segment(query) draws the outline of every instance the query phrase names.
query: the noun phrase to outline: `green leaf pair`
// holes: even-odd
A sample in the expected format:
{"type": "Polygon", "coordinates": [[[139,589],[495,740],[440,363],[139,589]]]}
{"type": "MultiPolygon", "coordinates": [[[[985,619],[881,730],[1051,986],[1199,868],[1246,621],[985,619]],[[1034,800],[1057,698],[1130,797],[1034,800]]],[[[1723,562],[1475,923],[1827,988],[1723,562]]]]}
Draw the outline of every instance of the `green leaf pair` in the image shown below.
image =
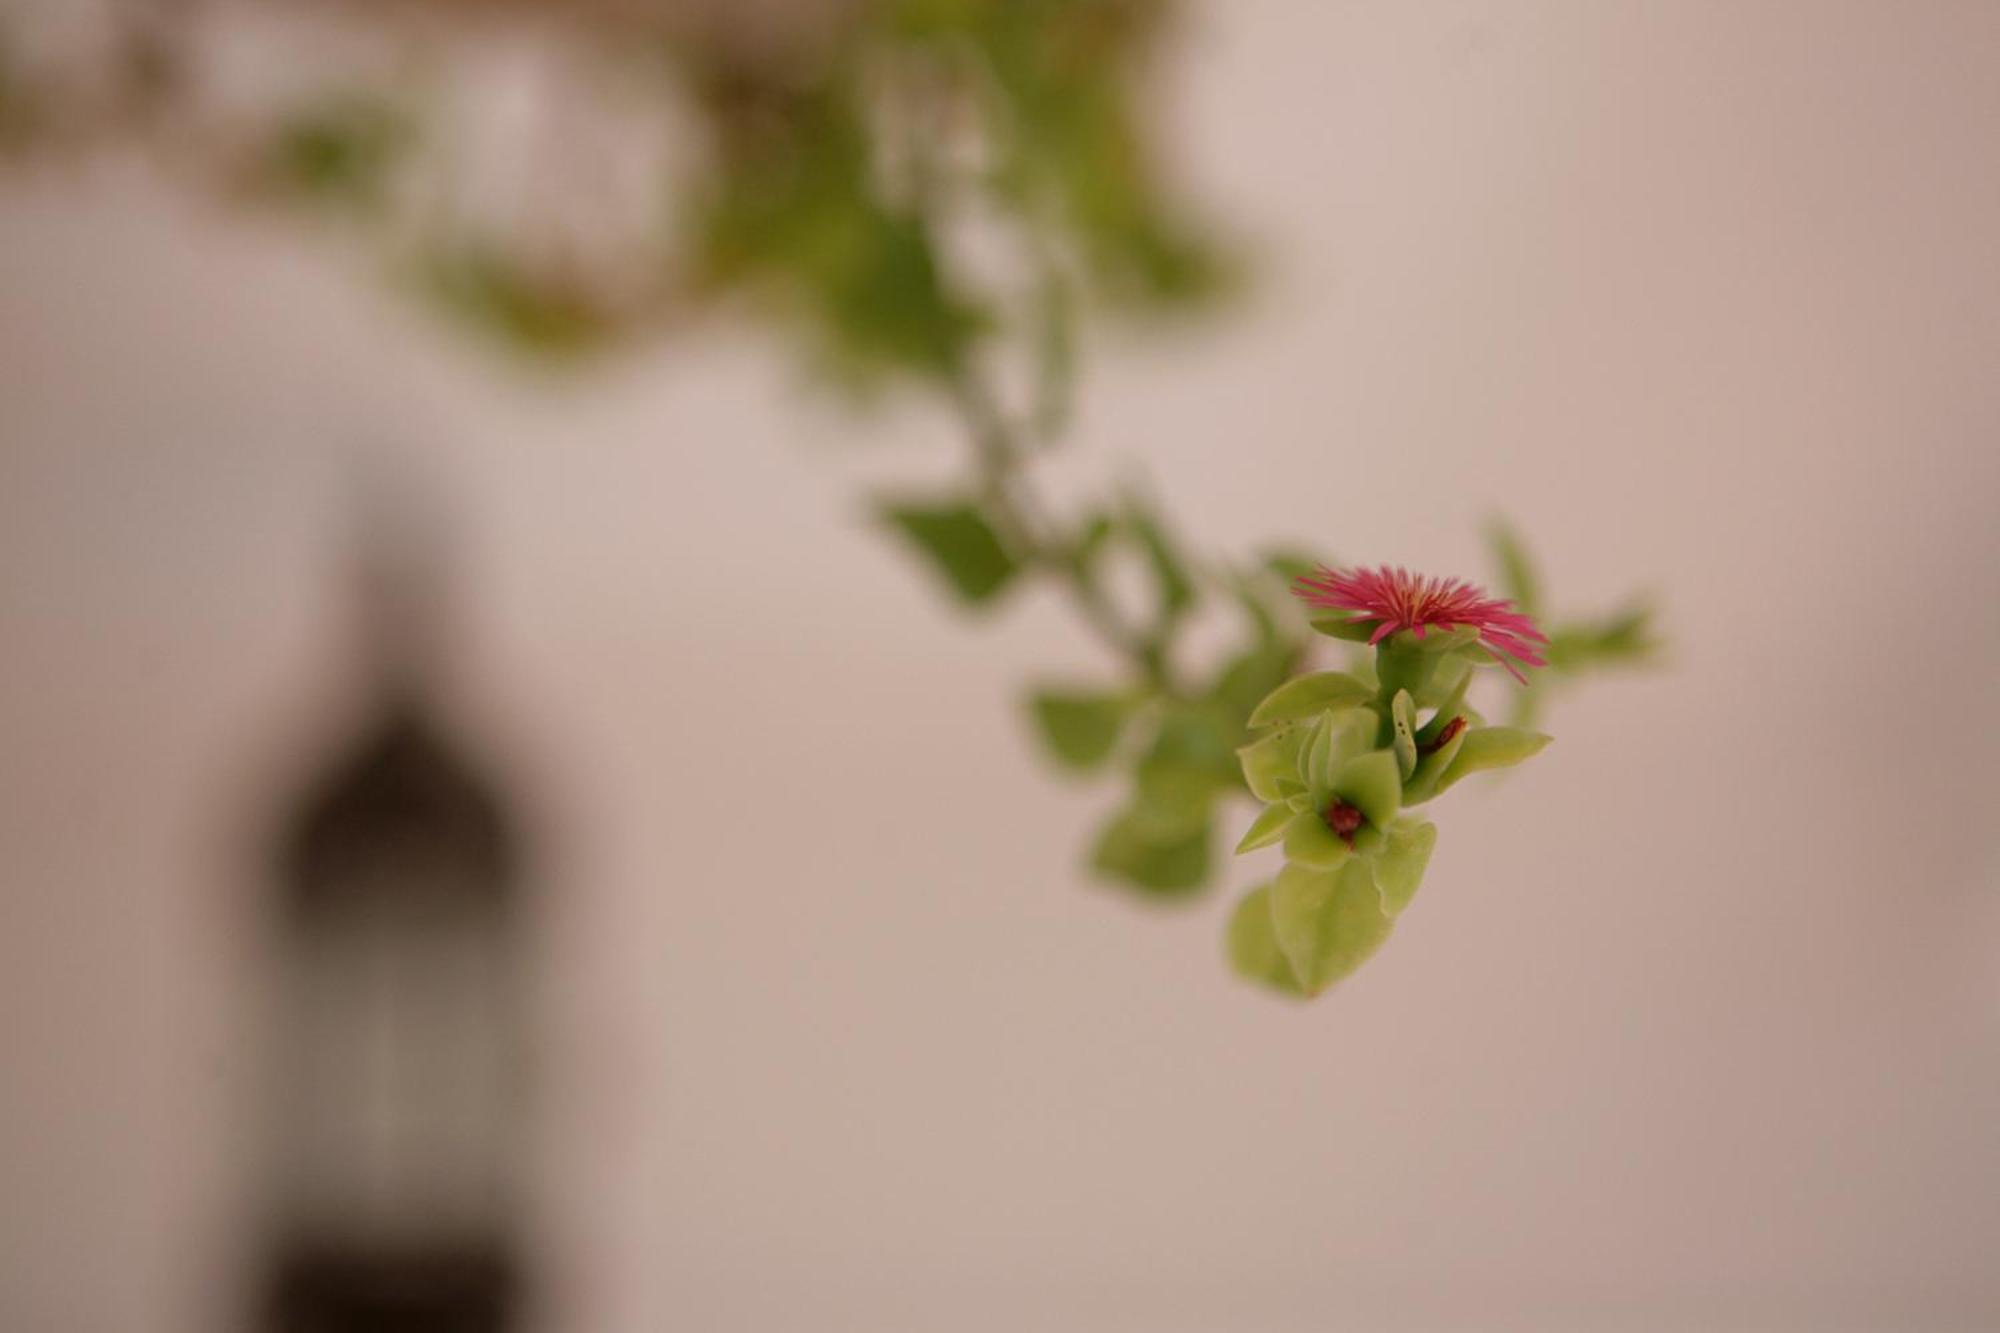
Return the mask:
{"type": "Polygon", "coordinates": [[[1254,888],[1240,903],[1230,922],[1227,939],[1232,965],[1241,975],[1300,998],[1314,996],[1351,974],[1381,947],[1420,883],[1435,842],[1435,827],[1426,821],[1401,817],[1388,826],[1385,845],[1372,857],[1352,857],[1330,869],[1288,864],[1273,883],[1254,888]]]}

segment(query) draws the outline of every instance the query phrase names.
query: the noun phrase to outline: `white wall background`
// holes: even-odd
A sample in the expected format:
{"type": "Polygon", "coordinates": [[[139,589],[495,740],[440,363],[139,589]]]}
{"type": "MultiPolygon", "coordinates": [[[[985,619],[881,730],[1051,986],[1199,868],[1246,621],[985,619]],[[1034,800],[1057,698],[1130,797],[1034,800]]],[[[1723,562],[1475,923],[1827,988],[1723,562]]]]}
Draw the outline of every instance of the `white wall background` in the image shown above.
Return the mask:
{"type": "Polygon", "coordinates": [[[1520,518],[1579,607],[1645,582],[1662,592],[1675,642],[1672,670],[1588,691],[1552,719],[1560,744],[1518,778],[1444,810],[1431,877],[1389,950],[1325,1002],[1287,1009],[1231,982],[1216,956],[1226,896],[1179,914],[1140,910],[1072,872],[1077,846],[1110,794],[1065,790],[1037,767],[1011,702],[1029,673],[1094,667],[1058,605],[1031,599],[981,627],[956,622],[859,521],[857,478],[937,472],[950,429],[918,411],[858,426],[799,396],[770,348],[735,335],[688,342],[573,384],[519,383],[369,281],[361,263],[301,232],[225,217],[118,168],[9,184],[0,198],[0,1191],[0,1326],[39,1332],[207,1328],[230,1257],[241,1115],[238,811],[297,735],[338,730],[347,677],[336,626],[345,460],[359,441],[401,442],[462,501],[460,708],[566,835],[547,1004],[557,1034],[545,1214],[560,1321],[578,1329],[1992,1328],[2000,1319],[2000,932],[1993,819],[2000,422],[2000,7],[1983,4],[1315,4],[1200,5],[1173,116],[1193,177],[1269,249],[1263,297],[1211,334],[1116,348],[1089,387],[1082,472],[1140,457],[1196,542],[1216,551],[1295,534],[1356,558],[1473,570],[1478,519],[1497,506],[1520,518]]]}

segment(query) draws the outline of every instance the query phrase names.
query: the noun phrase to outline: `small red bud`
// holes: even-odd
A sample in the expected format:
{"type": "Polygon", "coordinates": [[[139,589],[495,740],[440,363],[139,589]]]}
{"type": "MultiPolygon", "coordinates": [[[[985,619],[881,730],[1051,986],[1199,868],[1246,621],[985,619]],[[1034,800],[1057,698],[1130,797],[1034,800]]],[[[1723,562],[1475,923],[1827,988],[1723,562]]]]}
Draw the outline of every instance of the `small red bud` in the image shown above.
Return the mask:
{"type": "Polygon", "coordinates": [[[1322,817],[1327,826],[1351,847],[1355,834],[1365,821],[1362,811],[1336,797],[1325,809],[1322,817]]]}

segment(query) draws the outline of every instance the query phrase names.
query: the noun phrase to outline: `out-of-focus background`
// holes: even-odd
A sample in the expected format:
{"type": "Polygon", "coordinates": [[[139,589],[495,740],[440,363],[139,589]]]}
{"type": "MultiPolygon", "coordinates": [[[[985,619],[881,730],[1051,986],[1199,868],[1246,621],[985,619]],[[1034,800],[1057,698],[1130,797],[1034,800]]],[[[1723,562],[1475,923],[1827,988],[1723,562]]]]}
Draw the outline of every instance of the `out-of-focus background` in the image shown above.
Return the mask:
{"type": "Polygon", "coordinates": [[[943,470],[951,428],[914,404],[859,418],[813,393],[752,328],[706,327],[577,374],[525,373],[460,339],[315,230],[228,208],[118,157],[9,177],[0,198],[0,1324],[27,1333],[218,1328],[256,1261],[264,839],[369,724],[374,671],[354,564],[356,471],[399,478],[443,533],[423,622],[438,727],[526,844],[534,1078],[516,1204],[538,1326],[567,1329],[1983,1329],[2000,1323],[2000,859],[1993,829],[2000,416],[2000,7],[1980,4],[1230,4],[1190,7],[1158,109],[1179,170],[1256,242],[1263,279],[1242,309],[1200,330],[1094,346],[1068,481],[1140,463],[1198,551],[1304,538],[1354,559],[1476,571],[1480,520],[1503,509],[1533,537],[1560,604],[1655,588],[1672,643],[1662,666],[1555,699],[1543,758],[1446,811],[1426,888],[1371,967],[1312,1006],[1284,1005],[1233,980],[1217,956],[1229,895],[1152,909],[1084,878],[1074,850],[1106,801],[1054,781],[1018,726],[1023,679],[1101,665],[1052,596],[961,619],[862,522],[862,483],[943,470]]]}

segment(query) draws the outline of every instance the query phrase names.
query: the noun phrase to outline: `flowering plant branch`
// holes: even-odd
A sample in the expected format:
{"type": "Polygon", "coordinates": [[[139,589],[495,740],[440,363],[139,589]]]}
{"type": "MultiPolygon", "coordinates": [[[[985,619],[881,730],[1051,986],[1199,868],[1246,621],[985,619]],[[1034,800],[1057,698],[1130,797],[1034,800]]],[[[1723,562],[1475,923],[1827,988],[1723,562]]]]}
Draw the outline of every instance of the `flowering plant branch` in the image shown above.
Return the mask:
{"type": "Polygon", "coordinates": [[[1131,490],[1062,515],[1035,486],[1035,460],[1066,439],[1082,308],[1156,317],[1205,310],[1234,287],[1235,258],[1164,184],[1138,103],[1143,72],[1168,25],[1168,0],[852,0],[799,10],[796,24],[765,33],[730,4],[655,7],[518,0],[475,8],[424,0],[307,14],[234,0],[183,0],[163,23],[145,6],[112,6],[97,66],[79,70],[0,24],[0,149],[21,160],[115,142],[148,148],[170,169],[227,198],[297,205],[346,224],[385,254],[392,271],[472,327],[538,357],[566,357],[643,339],[721,305],[741,308],[801,343],[826,378],[863,394],[894,387],[926,393],[950,413],[967,447],[964,478],[941,490],[881,497],[879,519],[965,608],[986,610],[1029,581],[1057,587],[1119,668],[1098,684],[1047,683],[1029,692],[1030,723],[1055,764],[1075,774],[1119,773],[1124,795],[1093,838],[1088,861],[1096,875],[1154,898],[1188,898],[1217,878],[1217,836],[1240,799],[1263,802],[1239,849],[1282,844],[1286,868],[1246,898],[1229,931],[1237,970],[1294,995],[1319,992],[1377,948],[1421,879],[1435,832],[1409,811],[1476,771],[1515,763],[1538,750],[1543,681],[1644,657],[1652,639],[1643,607],[1583,622],[1550,622],[1531,560],[1509,530],[1493,533],[1507,605],[1463,584],[1368,570],[1340,572],[1289,549],[1235,561],[1190,561],[1165,517],[1131,490]],[[244,119],[242,90],[210,96],[203,74],[249,8],[259,24],[360,22],[379,49],[362,67],[329,75],[322,42],[305,41],[309,74],[244,119]],[[532,55],[524,130],[503,146],[481,141],[482,54],[532,55]],[[1508,726],[1487,726],[1466,696],[1477,672],[1497,662],[1519,678],[1508,726]],[[1187,630],[1220,608],[1238,627],[1231,647],[1194,661],[1187,630]],[[1329,638],[1360,657],[1343,670],[1305,673],[1329,638]],[[1144,570],[1145,597],[1121,596],[1120,565],[1144,570]],[[678,137],[694,144],[691,162],[657,149],[678,137]]]}

